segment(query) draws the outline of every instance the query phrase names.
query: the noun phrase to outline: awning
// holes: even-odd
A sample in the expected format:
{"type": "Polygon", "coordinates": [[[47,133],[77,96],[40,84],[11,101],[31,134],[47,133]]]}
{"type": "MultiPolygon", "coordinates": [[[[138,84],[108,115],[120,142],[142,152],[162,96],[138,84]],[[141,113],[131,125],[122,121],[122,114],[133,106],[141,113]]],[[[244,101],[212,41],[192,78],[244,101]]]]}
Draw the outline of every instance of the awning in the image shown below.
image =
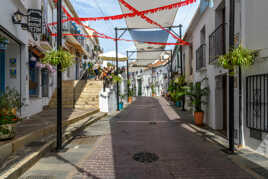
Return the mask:
{"type": "MultiPolygon", "coordinates": [[[[111,52],[107,52],[99,55],[100,58],[105,61],[116,61],[116,52],[114,51],[109,51],[111,52]]],[[[127,61],[127,57],[119,53],[118,54],[118,61],[127,61]]]]}

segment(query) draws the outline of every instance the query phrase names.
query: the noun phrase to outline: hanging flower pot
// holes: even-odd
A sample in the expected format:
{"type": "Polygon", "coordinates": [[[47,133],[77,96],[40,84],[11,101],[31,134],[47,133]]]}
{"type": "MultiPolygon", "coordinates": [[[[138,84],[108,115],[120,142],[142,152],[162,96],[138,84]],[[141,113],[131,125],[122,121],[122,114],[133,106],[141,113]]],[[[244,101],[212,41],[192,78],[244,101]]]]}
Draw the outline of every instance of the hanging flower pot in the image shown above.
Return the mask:
{"type": "Polygon", "coordinates": [[[74,59],[75,57],[70,53],[69,52],[62,49],[60,50],[54,50],[47,53],[46,54],[44,58],[42,59],[42,63],[47,64],[49,64],[53,66],[61,65],[61,71],[64,71],[69,67],[75,63],[74,59]]]}

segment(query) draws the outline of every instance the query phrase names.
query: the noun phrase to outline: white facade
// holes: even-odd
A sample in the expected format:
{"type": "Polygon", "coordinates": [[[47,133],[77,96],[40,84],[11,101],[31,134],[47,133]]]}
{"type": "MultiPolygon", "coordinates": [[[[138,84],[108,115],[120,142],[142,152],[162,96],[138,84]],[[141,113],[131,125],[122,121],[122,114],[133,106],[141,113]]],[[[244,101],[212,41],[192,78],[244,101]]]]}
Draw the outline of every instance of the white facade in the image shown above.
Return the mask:
{"type": "MultiPolygon", "coordinates": [[[[21,98],[25,106],[20,110],[18,112],[21,117],[27,117],[42,111],[44,106],[48,105],[49,101],[55,90],[57,81],[55,72],[44,73],[40,68],[30,68],[30,63],[33,58],[40,62],[42,57],[37,55],[42,55],[47,51],[56,48],[56,38],[50,36],[44,28],[42,34],[34,35],[38,38],[35,40],[31,33],[27,32],[26,30],[22,30],[21,26],[13,24],[11,16],[19,9],[22,13],[26,14],[28,9],[30,8],[43,10],[43,23],[45,24],[57,21],[56,20],[56,9],[52,0],[15,0],[13,1],[5,1],[3,6],[0,7],[0,17],[0,35],[8,38],[9,43],[6,50],[0,52],[3,53],[5,78],[4,84],[1,79],[1,87],[5,88],[7,87],[16,89],[21,94],[21,98]],[[10,59],[16,59],[16,64],[10,65],[10,59]],[[10,70],[16,70],[16,75],[12,76],[10,70]]],[[[97,45],[97,40],[93,39],[85,39],[83,43],[79,41],[77,45],[81,45],[78,63],[69,68],[70,69],[63,73],[63,80],[72,80],[79,79],[88,66],[83,66],[84,62],[92,61],[97,57],[93,55],[94,51],[94,46],[97,45]]],[[[66,4],[67,0],[63,2],[67,10],[71,9],[70,13],[75,16],[75,12],[71,4],[66,4]]],[[[83,27],[80,30],[83,35],[88,33],[83,27]]],[[[66,39],[63,42],[65,48],[72,53],[71,49],[65,46],[66,39]]],[[[51,30],[55,30],[54,26],[51,30]]]]}
{"type": "MultiPolygon", "coordinates": [[[[205,9],[199,8],[190,25],[185,35],[184,40],[188,41],[192,45],[183,47],[184,63],[192,63],[193,69],[193,78],[194,82],[200,81],[206,77],[209,78],[206,85],[210,88],[210,93],[208,99],[208,105],[204,106],[205,116],[205,123],[212,128],[223,131],[228,137],[229,109],[229,93],[229,78],[228,71],[216,65],[218,58],[213,59],[213,49],[220,44],[224,44],[225,48],[221,46],[224,53],[228,52],[229,46],[229,1],[214,0],[214,6],[205,9]],[[205,49],[205,55],[198,59],[196,54],[200,54],[201,49],[205,49]],[[204,64],[200,65],[200,59],[204,59],[204,64]],[[219,40],[212,41],[213,38],[219,40]]],[[[263,9],[268,6],[268,1],[264,0],[255,1],[247,0],[242,1],[236,1],[235,8],[235,44],[237,47],[240,43],[244,47],[255,50],[261,50],[255,64],[251,68],[242,70],[242,103],[241,122],[239,120],[239,80],[237,74],[235,77],[234,111],[235,125],[235,143],[247,146],[263,154],[267,154],[268,149],[266,132],[261,132],[262,139],[257,139],[251,136],[249,127],[246,123],[247,120],[254,120],[250,117],[247,118],[246,111],[250,110],[246,108],[247,104],[247,93],[246,78],[254,75],[267,74],[268,60],[267,62],[268,52],[268,37],[267,35],[268,13],[263,9]],[[239,123],[241,123],[241,127],[239,127],[239,123]]],[[[262,116],[263,121],[268,121],[267,116],[262,116]]],[[[258,89],[254,89],[250,90],[261,90],[261,85],[258,89]]],[[[260,107],[255,105],[254,109],[260,107]]],[[[261,109],[265,108],[262,105],[261,109]]],[[[263,103],[267,103],[265,100],[263,103]]]]}

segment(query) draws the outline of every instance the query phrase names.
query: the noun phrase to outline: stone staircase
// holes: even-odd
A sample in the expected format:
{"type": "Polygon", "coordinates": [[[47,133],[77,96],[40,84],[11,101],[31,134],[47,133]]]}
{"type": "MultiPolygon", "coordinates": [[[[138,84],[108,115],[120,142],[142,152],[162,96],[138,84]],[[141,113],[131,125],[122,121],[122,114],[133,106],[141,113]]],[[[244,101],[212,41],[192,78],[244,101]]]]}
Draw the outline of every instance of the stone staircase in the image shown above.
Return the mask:
{"type": "MultiPolygon", "coordinates": [[[[62,84],[62,96],[63,94],[62,100],[63,104],[63,108],[73,108],[73,107],[81,109],[94,108],[99,108],[99,93],[101,90],[103,86],[103,82],[101,81],[85,80],[75,81],[72,80],[68,81],[63,81],[62,84]]],[[[57,104],[57,94],[56,89],[51,99],[49,104],[49,108],[56,108],[57,104]]]]}

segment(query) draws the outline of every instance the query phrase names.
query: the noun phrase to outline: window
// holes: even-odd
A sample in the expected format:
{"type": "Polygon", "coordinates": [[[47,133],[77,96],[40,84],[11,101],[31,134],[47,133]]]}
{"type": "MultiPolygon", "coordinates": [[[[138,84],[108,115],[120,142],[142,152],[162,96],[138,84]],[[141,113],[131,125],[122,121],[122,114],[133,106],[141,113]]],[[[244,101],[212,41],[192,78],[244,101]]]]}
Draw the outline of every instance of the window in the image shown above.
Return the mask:
{"type": "Polygon", "coordinates": [[[260,75],[248,76],[246,80],[246,123],[248,128],[261,131],[268,132],[268,98],[268,74],[262,74],[264,75],[260,75]]]}
{"type": "Polygon", "coordinates": [[[201,29],[200,34],[200,44],[206,44],[206,27],[205,26],[201,29]]]}
{"type": "Polygon", "coordinates": [[[39,94],[39,68],[36,67],[36,64],[39,60],[39,58],[33,54],[34,53],[29,52],[29,59],[30,57],[29,62],[29,95],[32,96],[38,96],[39,94]]]}

